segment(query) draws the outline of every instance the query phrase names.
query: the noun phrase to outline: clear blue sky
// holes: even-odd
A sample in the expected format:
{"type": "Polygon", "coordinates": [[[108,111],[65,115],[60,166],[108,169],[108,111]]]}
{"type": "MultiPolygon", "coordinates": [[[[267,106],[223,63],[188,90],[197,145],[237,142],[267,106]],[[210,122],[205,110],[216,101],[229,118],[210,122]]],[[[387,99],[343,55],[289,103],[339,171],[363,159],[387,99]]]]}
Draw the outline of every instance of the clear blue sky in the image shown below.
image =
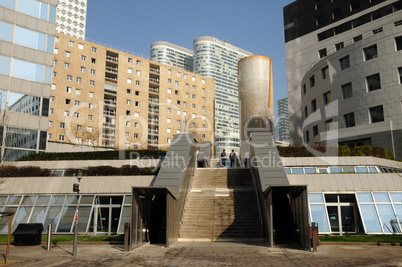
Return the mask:
{"type": "Polygon", "coordinates": [[[88,0],[86,37],[103,42],[144,55],[149,58],[150,50],[150,44],[156,41],[166,41],[193,50],[193,39],[202,36],[211,36],[223,40],[228,40],[231,44],[251,52],[256,55],[262,55],[271,58],[273,62],[273,83],[275,103],[275,108],[279,99],[287,96],[285,50],[283,23],[283,7],[296,0],[204,0],[200,1],[188,0],[172,0],[168,1],[162,0],[88,0]]]}

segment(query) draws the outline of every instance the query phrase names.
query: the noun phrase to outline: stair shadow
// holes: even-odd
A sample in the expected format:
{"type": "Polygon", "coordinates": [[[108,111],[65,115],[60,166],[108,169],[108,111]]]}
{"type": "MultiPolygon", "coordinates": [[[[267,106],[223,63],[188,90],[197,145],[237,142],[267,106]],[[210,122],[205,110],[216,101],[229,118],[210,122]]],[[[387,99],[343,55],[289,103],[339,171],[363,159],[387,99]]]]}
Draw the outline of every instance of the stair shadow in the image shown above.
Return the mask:
{"type": "MultiPolygon", "coordinates": [[[[262,228],[256,195],[252,183],[251,173],[250,169],[233,168],[235,169],[228,169],[227,174],[227,185],[228,189],[232,189],[229,194],[233,202],[232,207],[216,205],[218,210],[215,214],[224,213],[233,213],[232,222],[228,227],[219,233],[219,231],[213,233],[216,237],[216,241],[225,241],[233,243],[248,244],[252,243],[256,245],[265,246],[267,245],[263,239],[262,228]]],[[[215,221],[215,225],[220,223],[215,221]]],[[[217,201],[221,201],[218,198],[217,201]]]]}

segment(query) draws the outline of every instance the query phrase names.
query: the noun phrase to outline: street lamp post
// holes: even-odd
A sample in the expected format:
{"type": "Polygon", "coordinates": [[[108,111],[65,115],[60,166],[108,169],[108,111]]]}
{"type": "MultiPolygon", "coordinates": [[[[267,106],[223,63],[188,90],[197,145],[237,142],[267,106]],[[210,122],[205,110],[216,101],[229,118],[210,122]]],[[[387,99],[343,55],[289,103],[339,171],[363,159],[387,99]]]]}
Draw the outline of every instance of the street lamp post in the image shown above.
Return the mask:
{"type": "Polygon", "coordinates": [[[81,179],[83,174],[81,169],[79,169],[77,175],[78,183],[75,183],[73,186],[73,191],[77,193],[77,206],[75,214],[74,234],[73,247],[73,256],[76,256],[77,252],[78,233],[78,218],[79,204],[80,184],[81,179]]]}

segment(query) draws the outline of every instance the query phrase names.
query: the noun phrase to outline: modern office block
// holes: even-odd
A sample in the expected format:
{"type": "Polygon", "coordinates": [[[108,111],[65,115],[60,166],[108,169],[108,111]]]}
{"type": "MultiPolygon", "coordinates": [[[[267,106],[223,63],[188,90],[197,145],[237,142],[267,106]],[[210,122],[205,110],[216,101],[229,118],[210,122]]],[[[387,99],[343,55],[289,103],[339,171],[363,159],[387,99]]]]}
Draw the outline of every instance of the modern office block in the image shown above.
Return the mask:
{"type": "Polygon", "coordinates": [[[57,14],[56,25],[57,23],[56,31],[76,38],[85,39],[86,26],[87,4],[87,0],[59,0],[57,7],[57,14]]]}
{"type": "Polygon", "coordinates": [[[212,79],[155,62],[103,46],[61,34],[57,34],[55,46],[55,58],[54,62],[49,121],[49,141],[124,149],[148,148],[167,149],[176,133],[194,133],[198,141],[213,141],[213,123],[214,83],[212,79]]]}
{"type": "Polygon", "coordinates": [[[279,140],[285,142],[289,142],[289,118],[288,101],[288,97],[278,100],[278,116],[277,120],[278,124],[277,126],[278,138],[279,140]]]}
{"type": "Polygon", "coordinates": [[[305,143],[311,145],[347,145],[351,147],[362,145],[380,146],[393,152],[398,159],[402,158],[402,115],[401,106],[402,92],[400,88],[401,80],[402,38],[402,1],[328,1],[298,0],[284,8],[286,52],[291,144],[305,143]],[[304,16],[307,12],[312,16],[304,16]]]}
{"type": "Polygon", "coordinates": [[[51,75],[52,71],[56,13],[57,0],[31,0],[19,1],[0,1],[0,111],[0,138],[1,152],[0,161],[12,161],[32,153],[42,152],[46,150],[47,143],[46,139],[48,127],[49,100],[51,88],[51,75]]]}
{"type": "MultiPolygon", "coordinates": [[[[223,149],[239,151],[240,147],[239,134],[239,114],[237,70],[237,64],[239,60],[246,57],[254,54],[232,45],[226,41],[222,41],[212,37],[204,36],[195,39],[193,43],[193,71],[198,74],[215,79],[215,154],[220,154],[223,149]]],[[[190,61],[191,50],[164,42],[156,42],[151,45],[151,60],[188,70],[191,65],[188,61],[184,61],[185,56],[189,57],[185,59],[190,61]]]]}

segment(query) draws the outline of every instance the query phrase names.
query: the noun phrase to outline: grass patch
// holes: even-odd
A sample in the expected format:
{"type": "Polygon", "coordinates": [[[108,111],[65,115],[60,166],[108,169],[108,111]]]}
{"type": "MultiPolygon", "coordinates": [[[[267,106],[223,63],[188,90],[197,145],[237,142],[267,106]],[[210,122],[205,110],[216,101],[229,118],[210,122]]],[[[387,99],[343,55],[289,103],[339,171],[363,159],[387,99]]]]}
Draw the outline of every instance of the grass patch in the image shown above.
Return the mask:
{"type": "MultiPolygon", "coordinates": [[[[99,236],[78,235],[78,241],[81,242],[123,242],[124,240],[124,235],[99,236]]],[[[74,238],[74,235],[52,235],[51,242],[73,242],[74,238]]],[[[0,235],[0,242],[7,242],[7,235],[0,235]]],[[[42,235],[42,242],[46,242],[47,240],[47,235],[42,235]]],[[[11,242],[15,241],[14,240],[14,238],[12,234],[11,236],[11,242]]]]}
{"type": "Polygon", "coordinates": [[[319,238],[320,242],[371,242],[392,243],[402,243],[402,236],[400,235],[344,235],[340,236],[340,235],[336,236],[332,235],[332,236],[327,235],[329,236],[320,236],[319,238]]]}

